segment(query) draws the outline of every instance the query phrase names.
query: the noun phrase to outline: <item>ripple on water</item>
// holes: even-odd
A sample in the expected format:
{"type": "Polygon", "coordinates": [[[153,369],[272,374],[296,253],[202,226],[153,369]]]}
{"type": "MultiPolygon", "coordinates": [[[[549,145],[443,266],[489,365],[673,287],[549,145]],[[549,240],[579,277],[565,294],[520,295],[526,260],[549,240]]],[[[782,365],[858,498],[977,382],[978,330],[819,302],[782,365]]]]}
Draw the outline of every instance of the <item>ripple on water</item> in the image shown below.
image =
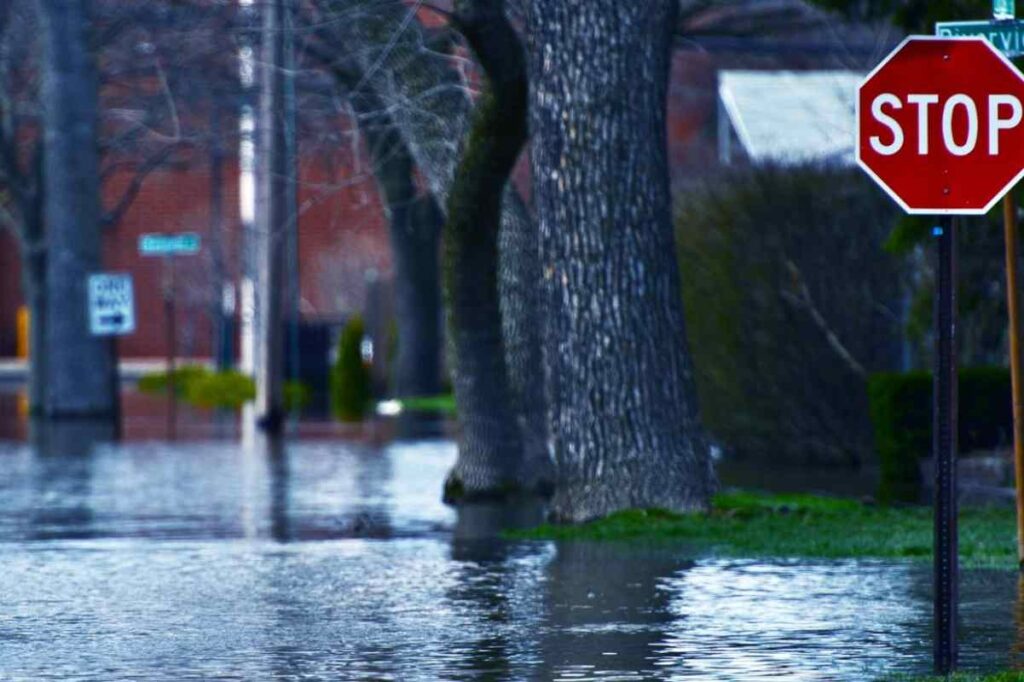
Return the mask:
{"type": "MultiPolygon", "coordinates": [[[[457,513],[438,502],[438,490],[455,453],[450,442],[434,442],[378,449],[326,443],[298,443],[276,453],[220,443],[99,447],[86,458],[39,457],[22,447],[0,447],[0,679],[257,679],[473,680],[477,679],[646,680],[875,679],[882,671],[927,671],[930,654],[930,573],[927,565],[861,561],[741,561],[693,557],[672,548],[600,543],[503,543],[487,537],[487,525],[504,516],[487,509],[457,513]]],[[[1017,576],[993,571],[971,571],[963,579],[963,663],[975,668],[1009,667],[1019,645],[1014,622],[1017,576]]]]}

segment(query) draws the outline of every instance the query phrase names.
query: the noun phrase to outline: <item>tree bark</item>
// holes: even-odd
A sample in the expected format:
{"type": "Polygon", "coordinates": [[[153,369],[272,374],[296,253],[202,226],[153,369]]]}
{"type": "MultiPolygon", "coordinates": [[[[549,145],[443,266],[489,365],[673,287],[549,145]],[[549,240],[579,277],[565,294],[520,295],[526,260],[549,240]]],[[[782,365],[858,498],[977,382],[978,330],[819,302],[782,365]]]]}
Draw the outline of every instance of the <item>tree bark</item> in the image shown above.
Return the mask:
{"type": "Polygon", "coordinates": [[[42,98],[43,104],[45,217],[47,228],[47,307],[43,353],[45,357],[47,392],[45,414],[54,419],[86,417],[114,418],[116,414],[115,368],[109,343],[89,333],[87,302],[87,277],[101,269],[100,209],[97,140],[97,76],[89,44],[90,17],[88,0],[37,0],[42,32],[42,98]]]}
{"type": "Polygon", "coordinates": [[[392,376],[393,394],[398,397],[435,396],[441,392],[442,323],[439,248],[442,221],[440,209],[431,195],[417,196],[414,178],[414,165],[400,137],[392,131],[392,144],[373,145],[377,183],[386,199],[389,218],[389,233],[394,265],[395,299],[398,346],[392,376]]]}
{"type": "Polygon", "coordinates": [[[539,224],[545,325],[543,346],[549,421],[558,481],[550,512],[558,520],[578,522],[630,507],[660,507],[684,512],[706,508],[713,485],[708,446],[699,421],[692,370],[687,347],[672,227],[666,143],[666,96],[670,63],[670,40],[677,9],[674,0],[628,3],[617,0],[532,0],[529,14],[533,180],[539,224]]]}
{"type": "Polygon", "coordinates": [[[526,119],[527,89],[524,59],[518,38],[505,16],[503,0],[462,0],[456,3],[456,23],[484,69],[485,85],[476,105],[464,149],[455,171],[448,198],[444,240],[444,279],[450,332],[454,349],[456,404],[473,408],[463,419],[458,460],[445,485],[446,501],[498,495],[518,488],[528,472],[522,471],[523,427],[510,417],[516,414],[507,368],[499,292],[499,239],[504,188],[527,137],[526,119]]]}

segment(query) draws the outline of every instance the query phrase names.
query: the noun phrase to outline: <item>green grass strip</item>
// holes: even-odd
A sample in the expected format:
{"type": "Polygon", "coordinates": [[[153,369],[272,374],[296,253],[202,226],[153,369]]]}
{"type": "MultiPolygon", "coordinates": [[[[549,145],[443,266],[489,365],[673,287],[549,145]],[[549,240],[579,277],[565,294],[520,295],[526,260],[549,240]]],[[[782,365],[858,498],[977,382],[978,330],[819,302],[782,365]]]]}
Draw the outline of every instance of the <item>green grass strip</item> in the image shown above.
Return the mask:
{"type": "MultiPolygon", "coordinates": [[[[717,555],[758,557],[877,558],[928,560],[931,556],[933,526],[930,507],[895,507],[866,504],[856,500],[800,494],[774,495],[746,492],[729,492],[715,496],[711,513],[679,514],[657,509],[621,511],[603,519],[579,525],[544,525],[530,530],[509,532],[507,536],[514,539],[655,540],[691,545],[717,555]]],[[[960,509],[960,557],[966,567],[1016,568],[1015,522],[1013,508],[981,507],[960,509]]]]}
{"type": "Polygon", "coordinates": [[[399,400],[404,410],[410,411],[433,412],[438,412],[447,415],[455,415],[456,411],[456,407],[454,395],[450,394],[445,395],[403,398],[399,400]]]}

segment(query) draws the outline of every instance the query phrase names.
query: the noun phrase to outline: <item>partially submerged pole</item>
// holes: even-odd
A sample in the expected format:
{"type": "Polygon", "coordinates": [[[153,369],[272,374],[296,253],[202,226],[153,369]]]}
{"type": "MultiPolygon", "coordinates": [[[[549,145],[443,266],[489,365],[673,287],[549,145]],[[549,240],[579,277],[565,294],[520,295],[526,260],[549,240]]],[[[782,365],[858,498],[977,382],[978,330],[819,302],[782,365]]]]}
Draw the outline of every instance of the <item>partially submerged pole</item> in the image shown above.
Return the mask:
{"type": "Polygon", "coordinates": [[[957,274],[956,249],[958,217],[951,217],[935,230],[938,241],[935,303],[936,335],[934,387],[933,444],[935,479],[934,502],[934,627],[934,667],[937,674],[948,674],[955,670],[957,659],[958,565],[957,498],[957,436],[958,382],[956,350],[957,306],[957,274]]]}

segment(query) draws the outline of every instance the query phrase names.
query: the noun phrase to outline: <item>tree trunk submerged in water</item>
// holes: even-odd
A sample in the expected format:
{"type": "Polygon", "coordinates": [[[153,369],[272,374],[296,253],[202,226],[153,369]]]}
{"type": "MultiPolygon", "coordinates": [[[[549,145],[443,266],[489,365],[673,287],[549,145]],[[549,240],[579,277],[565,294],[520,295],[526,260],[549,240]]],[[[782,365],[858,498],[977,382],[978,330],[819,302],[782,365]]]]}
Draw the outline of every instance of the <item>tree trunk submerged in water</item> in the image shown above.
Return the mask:
{"type": "Polygon", "coordinates": [[[533,178],[540,233],[545,325],[544,349],[549,421],[558,481],[551,511],[556,520],[583,521],[629,507],[661,507],[682,512],[706,508],[713,485],[707,442],[699,423],[693,375],[687,348],[672,224],[666,144],[666,98],[676,3],[672,0],[626,3],[615,0],[532,0],[529,15],[533,178]]]}
{"type": "Polygon", "coordinates": [[[449,332],[454,350],[454,388],[458,406],[472,406],[462,416],[462,431],[458,459],[445,484],[445,501],[498,496],[519,488],[523,433],[515,417],[514,402],[508,377],[499,294],[499,243],[503,190],[527,137],[526,122],[527,91],[524,59],[517,37],[505,18],[503,0],[463,0],[456,3],[456,22],[486,72],[484,89],[474,109],[468,137],[450,188],[444,232],[444,280],[449,332]]]}
{"type": "MultiPolygon", "coordinates": [[[[400,3],[376,4],[363,0],[364,11],[355,13],[351,4],[327,3],[340,13],[345,13],[346,21],[337,28],[341,43],[358,46],[354,53],[364,72],[363,91],[371,87],[383,102],[435,197],[446,208],[459,158],[459,141],[464,137],[471,115],[471,104],[448,56],[431,48],[421,26],[411,16],[411,10],[400,3]]],[[[524,446],[514,455],[518,488],[545,489],[551,480],[551,465],[547,447],[543,386],[540,371],[540,341],[537,310],[539,273],[536,226],[514,188],[506,182],[499,239],[498,290],[507,375],[505,379],[513,396],[504,419],[521,427],[524,446]]],[[[460,419],[467,420],[477,408],[492,412],[493,406],[459,403],[460,419]]],[[[507,450],[498,447],[489,449],[495,459],[487,465],[493,470],[507,466],[499,460],[507,450]]]]}
{"type": "Polygon", "coordinates": [[[116,368],[108,341],[90,334],[86,307],[88,275],[101,270],[100,206],[97,140],[97,74],[89,45],[90,3],[85,0],[37,0],[42,36],[42,90],[44,139],[44,183],[47,259],[47,280],[44,348],[32,350],[45,361],[47,395],[44,413],[49,418],[114,418],[116,414],[116,368]]]}

